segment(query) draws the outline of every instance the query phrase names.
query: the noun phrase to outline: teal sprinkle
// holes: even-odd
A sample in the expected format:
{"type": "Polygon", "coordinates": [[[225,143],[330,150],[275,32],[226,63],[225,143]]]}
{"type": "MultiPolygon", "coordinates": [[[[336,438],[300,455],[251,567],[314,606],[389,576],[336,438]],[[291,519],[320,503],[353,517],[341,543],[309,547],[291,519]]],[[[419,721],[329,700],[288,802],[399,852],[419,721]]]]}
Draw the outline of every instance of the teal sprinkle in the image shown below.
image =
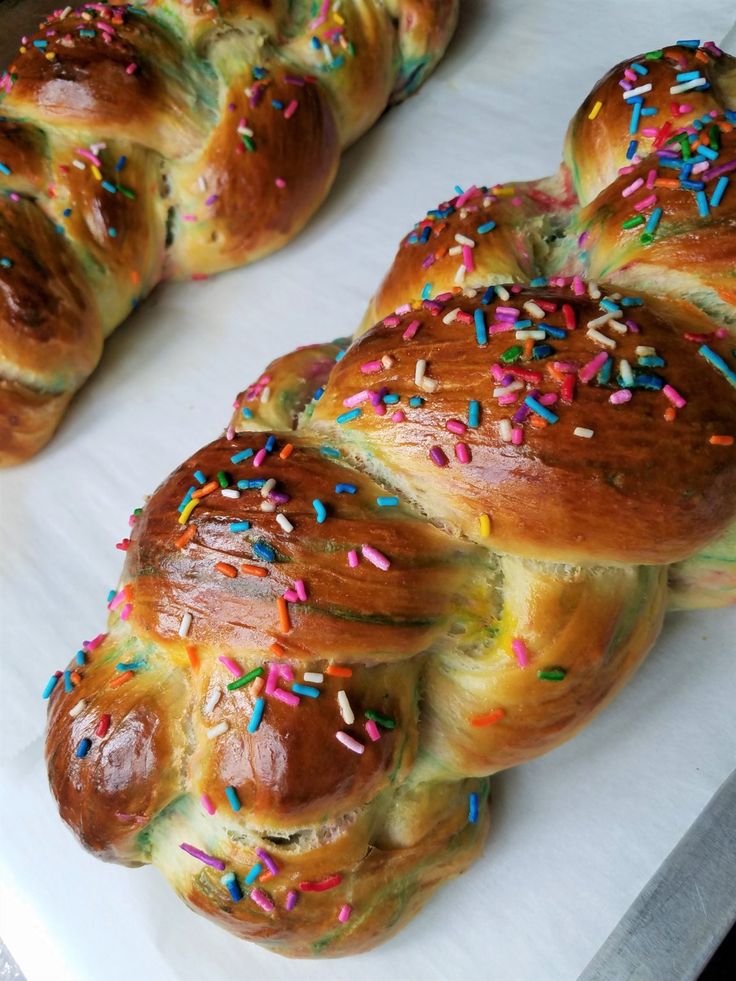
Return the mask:
{"type": "Polygon", "coordinates": [[[254,455],[254,450],[251,448],[247,448],[231,456],[231,463],[236,464],[240,463],[254,455]]]}
{"type": "Polygon", "coordinates": [[[376,498],[376,502],[379,507],[395,507],[399,505],[399,498],[396,496],[380,496],[376,498]]]}
{"type": "MultiPolygon", "coordinates": [[[[263,870],[263,865],[260,863],[256,863],[251,869],[247,875],[245,881],[247,885],[251,885],[258,877],[263,870]]],[[[259,701],[263,701],[260,698],[259,701]]]]}
{"type": "Polygon", "coordinates": [[[111,193],[117,193],[117,187],[106,180],[101,181],[101,186],[106,190],[111,193]]]}
{"type": "Polygon", "coordinates": [[[108,228],[108,233],[111,238],[116,238],[117,236],[117,232],[116,228],[112,227],[108,228]]]}
{"type": "Polygon", "coordinates": [[[200,485],[204,485],[207,481],[207,478],[201,470],[194,471],[194,477],[200,485]]]}
{"type": "Polygon", "coordinates": [[[335,448],[327,446],[320,446],[320,453],[324,456],[336,459],[340,457],[340,451],[335,448]]]}
{"type": "Polygon", "coordinates": [[[558,416],[531,396],[527,396],[524,400],[525,404],[536,414],[540,416],[550,423],[556,423],[559,418],[558,416]]]}
{"type": "Polygon", "coordinates": [[[265,699],[262,697],[258,697],[255,702],[252,715],[247,727],[247,731],[252,734],[256,732],[260,724],[263,714],[265,706],[265,699]]]}
{"type": "Polygon", "coordinates": [[[731,385],[736,386],[736,374],[719,355],[715,352],[707,345],[702,345],[699,349],[699,354],[712,364],[716,369],[724,375],[731,385]]]}
{"type": "Polygon", "coordinates": [[[319,524],[324,523],[327,517],[327,512],[324,504],[318,499],[314,499],[312,504],[317,516],[317,523],[319,524]]]}
{"type": "Polygon", "coordinates": [[[426,300],[431,297],[432,285],[429,281],[424,286],[421,293],[421,299],[426,300]]]}
{"type": "Polygon", "coordinates": [[[317,698],[321,691],[315,687],[298,683],[294,683],[292,686],[292,691],[296,694],[311,698],[317,698]]]}
{"type": "Polygon", "coordinates": [[[409,403],[410,407],[419,407],[423,405],[424,401],[423,397],[414,396],[409,399],[409,403]]]}
{"type": "Polygon", "coordinates": [[[253,419],[253,414],[252,410],[248,407],[242,407],[242,414],[245,419],[253,419]]]}
{"type": "Polygon", "coordinates": [[[484,223],[477,227],[476,231],[480,234],[485,234],[492,230],[496,227],[496,222],[493,221],[489,221],[484,223]]]}
{"type": "Polygon", "coordinates": [[[471,428],[478,428],[480,421],[480,403],[476,400],[470,400],[468,407],[468,426],[471,428]]]}
{"type": "Polygon", "coordinates": [[[115,670],[120,671],[129,671],[127,670],[135,671],[139,669],[144,663],[140,661],[133,661],[131,662],[120,662],[115,665],[115,670]]]}
{"type": "Polygon", "coordinates": [[[230,785],[225,788],[225,793],[233,811],[238,812],[241,808],[241,804],[236,789],[230,785]]]}
{"type": "Polygon", "coordinates": [[[229,530],[234,533],[241,532],[249,530],[251,526],[250,522],[246,521],[242,521],[238,522],[234,522],[229,525],[229,530]]]}
{"type": "Polygon", "coordinates": [[[361,416],[363,411],[360,407],[356,407],[338,416],[336,420],[338,424],[343,424],[351,421],[361,416]]]}

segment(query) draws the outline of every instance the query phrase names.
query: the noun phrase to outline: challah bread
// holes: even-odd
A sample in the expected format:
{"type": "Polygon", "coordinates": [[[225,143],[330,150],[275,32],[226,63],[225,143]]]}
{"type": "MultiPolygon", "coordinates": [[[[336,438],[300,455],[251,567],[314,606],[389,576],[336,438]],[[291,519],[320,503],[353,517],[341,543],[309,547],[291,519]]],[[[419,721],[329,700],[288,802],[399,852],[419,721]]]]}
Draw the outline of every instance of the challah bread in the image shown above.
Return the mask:
{"type": "Polygon", "coordinates": [[[570,173],[564,167],[559,177],[514,188],[460,190],[408,235],[373,304],[378,321],[354,340],[304,347],[278,360],[238,396],[227,432],[181,465],[134,518],[122,580],[110,600],[109,633],[89,644],[69,674],[51,678],[47,753],[50,781],[64,819],[89,849],[112,861],[156,864],[189,905],[236,933],[290,956],[334,956],[365,950],[407,922],[442,880],[463,870],[479,854],[488,822],[487,775],[540,755],[573,735],[627,682],[658,636],[673,582],[673,605],[714,604],[735,595],[718,580],[736,517],[736,408],[733,342],[712,322],[706,338],[690,331],[690,307],[585,280],[585,262],[571,229],[577,219],[570,173]]]}
{"type": "Polygon", "coordinates": [[[166,0],[139,7],[91,3],[51,14],[25,43],[0,84],[0,464],[12,464],[35,453],[50,438],[72,396],[98,363],[104,340],[162,278],[203,277],[252,261],[278,248],[297,233],[325,197],[336,172],[341,150],[360,136],[388,105],[415,89],[443,53],[456,22],[457,0],[339,0],[314,6],[307,2],[224,0],[218,4],[166,0]]]}

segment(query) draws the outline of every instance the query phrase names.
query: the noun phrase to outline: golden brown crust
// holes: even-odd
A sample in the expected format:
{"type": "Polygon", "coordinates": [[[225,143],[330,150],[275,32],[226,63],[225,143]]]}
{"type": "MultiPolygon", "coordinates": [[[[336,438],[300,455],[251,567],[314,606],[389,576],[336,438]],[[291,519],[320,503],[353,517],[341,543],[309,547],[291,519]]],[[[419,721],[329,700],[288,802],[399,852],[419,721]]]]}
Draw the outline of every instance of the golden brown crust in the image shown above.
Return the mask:
{"type": "Polygon", "coordinates": [[[40,393],[18,383],[0,379],[0,466],[22,462],[37,453],[51,438],[60,422],[71,398],[71,392],[54,395],[40,393]]]}

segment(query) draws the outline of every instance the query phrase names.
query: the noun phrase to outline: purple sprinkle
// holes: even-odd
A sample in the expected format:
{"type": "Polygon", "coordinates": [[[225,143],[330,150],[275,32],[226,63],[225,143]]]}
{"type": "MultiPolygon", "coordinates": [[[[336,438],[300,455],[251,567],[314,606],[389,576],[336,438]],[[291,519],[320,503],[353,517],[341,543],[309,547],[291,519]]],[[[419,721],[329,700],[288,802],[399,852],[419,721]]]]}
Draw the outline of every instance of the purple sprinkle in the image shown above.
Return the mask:
{"type": "Polygon", "coordinates": [[[287,911],[291,911],[297,903],[298,893],[294,890],[290,890],[287,894],[286,902],[285,907],[287,911]]]}
{"type": "Polygon", "coordinates": [[[181,843],[179,847],[193,857],[205,864],[220,871],[225,871],[225,862],[215,857],[211,856],[192,845],[187,843],[181,843]]]}
{"type": "Polygon", "coordinates": [[[279,871],[279,868],[271,856],[264,850],[257,847],[256,852],[257,857],[262,860],[272,874],[277,875],[279,871]]]}

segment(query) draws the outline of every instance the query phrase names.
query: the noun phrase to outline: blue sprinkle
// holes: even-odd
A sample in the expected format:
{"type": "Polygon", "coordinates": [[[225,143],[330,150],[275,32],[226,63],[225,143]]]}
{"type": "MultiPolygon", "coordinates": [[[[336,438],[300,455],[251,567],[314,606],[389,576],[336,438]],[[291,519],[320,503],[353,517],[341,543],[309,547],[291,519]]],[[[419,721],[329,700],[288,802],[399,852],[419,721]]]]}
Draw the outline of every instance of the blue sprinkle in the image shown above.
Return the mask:
{"type": "Polygon", "coordinates": [[[458,185],[454,185],[454,189],[457,195],[460,196],[464,193],[462,187],[458,185]]]}
{"type": "Polygon", "coordinates": [[[659,166],[660,166],[672,169],[676,169],[680,170],[682,166],[682,162],[677,160],[665,157],[659,158],[659,166]]]}
{"type": "Polygon", "coordinates": [[[10,167],[4,163],[0,161],[0,173],[5,174],[3,175],[9,176],[12,172],[10,167]]]}
{"type": "Polygon", "coordinates": [[[638,131],[642,108],[642,100],[636,100],[632,110],[632,115],[629,127],[629,135],[635,135],[638,131]]]}
{"type": "Polygon", "coordinates": [[[637,150],[638,142],[637,140],[632,140],[629,144],[626,153],[626,159],[631,160],[635,155],[637,150]]]}
{"type": "Polygon", "coordinates": [[[257,556],[265,561],[274,561],[276,557],[276,553],[270,546],[263,542],[259,541],[253,545],[253,551],[257,556]]]}
{"type": "Polygon", "coordinates": [[[559,417],[554,413],[531,396],[527,396],[524,400],[525,404],[535,413],[543,418],[550,423],[556,423],[559,417]]]}
{"type": "MultiPolygon", "coordinates": [[[[663,212],[661,207],[657,207],[653,211],[650,216],[645,227],[645,232],[651,234],[654,232],[658,225],[663,212]]],[[[631,305],[633,304],[622,301],[626,305],[631,305]]]]}
{"type": "Polygon", "coordinates": [[[250,733],[255,733],[260,724],[263,714],[265,706],[265,700],[262,696],[256,699],[252,715],[247,727],[247,731],[250,733]]]}
{"type": "Polygon", "coordinates": [[[648,69],[637,62],[634,62],[629,65],[637,74],[642,75],[648,75],[648,69]]]}
{"type": "MultiPolygon", "coordinates": [[[[260,863],[256,863],[251,869],[245,879],[246,885],[251,885],[258,877],[263,870],[263,865],[260,863]]],[[[263,701],[263,699],[258,699],[258,701],[263,701]]]]}
{"type": "Polygon", "coordinates": [[[399,498],[395,496],[380,496],[375,499],[379,507],[395,507],[399,505],[399,498]]]}
{"type": "Polygon", "coordinates": [[[619,302],[623,307],[642,306],[643,304],[643,299],[636,297],[623,297],[619,302]]]}
{"type": "Polygon", "coordinates": [[[266,441],[265,445],[266,453],[272,453],[276,446],[276,439],[274,435],[269,435],[266,441]]]}
{"type": "Polygon", "coordinates": [[[546,277],[540,276],[532,279],[530,285],[533,287],[543,287],[548,285],[548,281],[546,277]]]}
{"type": "Polygon", "coordinates": [[[292,691],[296,694],[305,696],[311,698],[317,698],[321,691],[315,687],[298,683],[294,683],[292,686],[292,691]]]}
{"type": "Polygon", "coordinates": [[[724,375],[729,382],[736,387],[736,374],[727,364],[723,359],[707,345],[702,345],[699,349],[699,353],[724,375]]]}
{"type": "Polygon", "coordinates": [[[679,82],[683,82],[692,80],[700,77],[700,70],[695,70],[693,71],[685,72],[681,72],[676,74],[676,80],[679,82]]]}
{"type": "MultiPolygon", "coordinates": [[[[81,649],[76,652],[76,663],[83,666],[86,662],[86,655],[84,650],[81,649]]],[[[115,590],[111,591],[113,597],[115,594],[115,590]]]]}
{"type": "Polygon", "coordinates": [[[717,159],[719,152],[710,147],[701,146],[698,151],[700,155],[711,161],[717,159]]]}
{"type": "Polygon", "coordinates": [[[605,297],[601,299],[599,305],[606,310],[612,312],[618,312],[620,309],[619,305],[615,302],[605,297]]]}
{"type": "Polygon", "coordinates": [[[597,374],[596,379],[599,385],[606,385],[610,381],[613,364],[613,360],[610,356],[606,362],[597,374]]]}
{"type": "Polygon", "coordinates": [[[353,420],[362,415],[362,410],[359,406],[352,409],[339,415],[336,420],[339,425],[353,420]]]}
{"type": "Polygon", "coordinates": [[[397,404],[400,400],[400,396],[397,394],[387,394],[389,395],[384,395],[382,401],[386,404],[397,404]]]}
{"type": "Polygon", "coordinates": [[[313,394],[313,401],[319,401],[324,393],[324,387],[320,386],[313,394]]]}
{"type": "Polygon", "coordinates": [[[275,99],[271,100],[272,107],[278,110],[284,109],[284,104],[281,100],[275,99]]]}
{"type": "Polygon", "coordinates": [[[704,191],[698,191],[696,194],[696,198],[698,206],[699,215],[706,218],[709,214],[709,205],[707,197],[704,191]]]}
{"type": "Polygon", "coordinates": [[[64,691],[67,693],[71,693],[74,687],[71,678],[71,672],[68,670],[64,670],[63,675],[64,691]]]}
{"type": "Polygon", "coordinates": [[[140,668],[143,662],[137,661],[131,662],[120,662],[115,665],[115,670],[122,671],[120,672],[130,670],[134,671],[140,668]]]}
{"type": "Polygon", "coordinates": [[[426,282],[422,290],[420,298],[423,300],[428,300],[431,296],[432,285],[430,282],[426,282]]]}
{"type": "Polygon", "coordinates": [[[557,339],[562,339],[566,337],[567,333],[564,329],[550,325],[541,321],[537,326],[542,329],[550,336],[557,339]]]}
{"type": "Polygon", "coordinates": [[[409,403],[410,407],[421,407],[424,403],[424,399],[418,396],[414,396],[409,399],[409,403]]]}
{"type": "Polygon", "coordinates": [[[240,532],[247,531],[251,528],[250,522],[246,521],[241,521],[239,522],[234,522],[230,524],[229,529],[231,532],[236,533],[240,532]]]}
{"type": "Polygon", "coordinates": [[[479,234],[485,234],[492,230],[496,227],[496,222],[491,220],[490,220],[480,225],[476,229],[479,234]]]}
{"type": "Polygon", "coordinates": [[[113,238],[117,237],[117,232],[116,228],[112,227],[111,226],[108,230],[108,232],[109,236],[113,238]]]}
{"type": "Polygon", "coordinates": [[[70,208],[65,208],[63,212],[63,216],[66,217],[70,217],[72,213],[72,209],[70,208]]]}
{"type": "Polygon", "coordinates": [[[327,512],[324,504],[318,499],[314,499],[312,503],[317,516],[317,523],[321,524],[326,520],[327,516],[327,512]]]}
{"type": "Polygon", "coordinates": [[[335,362],[337,363],[341,361],[345,356],[348,350],[344,349],[339,351],[335,358],[335,362]]]}
{"type": "Polygon", "coordinates": [[[206,477],[201,470],[194,471],[194,477],[200,485],[204,485],[207,481],[206,477]]]}
{"type": "Polygon", "coordinates": [[[646,107],[641,109],[641,116],[652,116],[657,115],[659,110],[655,107],[646,107]]]}
{"type": "Polygon", "coordinates": [[[237,902],[243,899],[243,894],[237,881],[235,873],[231,872],[221,877],[221,881],[227,888],[233,901],[237,902]]]}
{"type": "Polygon", "coordinates": [[[248,448],[233,455],[230,459],[232,464],[236,464],[240,463],[254,455],[254,452],[252,448],[248,448]]]}
{"type": "Polygon", "coordinates": [[[327,446],[320,446],[320,453],[324,456],[337,459],[340,457],[340,451],[335,448],[327,446]]]}
{"type": "Polygon", "coordinates": [[[725,115],[729,122],[736,123],[736,110],[726,110],[725,115]]]}
{"type": "Polygon", "coordinates": [[[640,356],[637,360],[637,365],[644,367],[665,367],[665,360],[658,356],[640,356]]]}
{"type": "Polygon", "coordinates": [[[726,189],[729,183],[729,178],[724,175],[719,178],[712,196],[710,200],[710,206],[714,208],[720,204],[726,189]]]}
{"type": "Polygon", "coordinates": [[[681,179],[681,188],[694,191],[702,191],[706,185],[701,181],[691,181],[687,179],[681,179]]]}
{"type": "Polygon", "coordinates": [[[344,493],[355,494],[357,491],[357,487],[353,484],[344,483],[340,483],[335,485],[335,492],[339,494],[340,493],[344,493]]]}
{"type": "Polygon", "coordinates": [[[241,411],[244,418],[247,419],[253,419],[253,414],[252,410],[248,407],[243,407],[241,411]]]}
{"type": "Polygon", "coordinates": [[[524,320],[518,320],[514,322],[515,329],[524,329],[532,326],[532,322],[529,318],[524,320]]]}
{"type": "Polygon", "coordinates": [[[535,344],[532,350],[532,355],[533,359],[539,359],[548,357],[555,353],[555,349],[549,344],[535,344]]]}
{"type": "Polygon", "coordinates": [[[106,190],[111,193],[117,193],[117,187],[108,181],[104,179],[101,183],[101,186],[106,190]]]}
{"type": "Polygon", "coordinates": [[[683,46],[691,48],[698,48],[701,43],[699,39],[688,39],[686,40],[681,40],[675,41],[676,45],[683,46]]]}
{"type": "Polygon", "coordinates": [[[635,387],[658,391],[662,389],[664,385],[663,379],[656,375],[642,374],[638,374],[635,379],[635,387]]]}
{"type": "Polygon", "coordinates": [[[470,400],[468,407],[468,426],[471,428],[478,428],[480,421],[480,403],[476,400],[470,400]]]}
{"type": "Polygon", "coordinates": [[[44,49],[48,46],[48,42],[45,40],[34,40],[33,45],[37,48],[44,49]]]}
{"type": "Polygon", "coordinates": [[[478,793],[470,793],[468,799],[468,819],[469,823],[477,823],[479,814],[479,808],[478,793]]]}
{"type": "Polygon", "coordinates": [[[191,499],[196,487],[191,485],[178,507],[178,511],[182,512],[191,499]]]}
{"type": "Polygon", "coordinates": [[[486,290],[480,302],[484,305],[488,304],[492,300],[495,295],[496,291],[494,286],[489,286],[486,290]]]}
{"type": "Polygon", "coordinates": [[[422,244],[426,244],[429,239],[431,232],[431,226],[426,226],[423,230],[419,239],[422,244]]]}
{"type": "Polygon", "coordinates": [[[42,699],[48,699],[59,681],[59,677],[56,675],[52,675],[45,687],[42,693],[42,699]]]}
{"type": "Polygon", "coordinates": [[[124,168],[127,162],[127,158],[125,155],[121,155],[115,165],[115,170],[119,172],[124,168]]]}
{"type": "Polygon", "coordinates": [[[236,789],[230,785],[225,788],[225,793],[233,811],[238,812],[241,808],[241,804],[236,789]]]}
{"type": "Polygon", "coordinates": [[[64,226],[58,224],[56,225],[55,226],[55,230],[57,234],[63,235],[65,232],[64,226]]]}
{"type": "Polygon", "coordinates": [[[479,346],[484,346],[488,344],[487,325],[486,327],[484,312],[479,308],[475,308],[474,315],[476,340],[479,346]]]}
{"type": "Polygon", "coordinates": [[[76,757],[80,758],[84,758],[87,754],[91,746],[91,740],[88,738],[83,738],[77,746],[75,753],[76,757]]]}
{"type": "Polygon", "coordinates": [[[12,268],[13,264],[12,260],[7,257],[0,257],[0,265],[4,268],[12,268]]]}

